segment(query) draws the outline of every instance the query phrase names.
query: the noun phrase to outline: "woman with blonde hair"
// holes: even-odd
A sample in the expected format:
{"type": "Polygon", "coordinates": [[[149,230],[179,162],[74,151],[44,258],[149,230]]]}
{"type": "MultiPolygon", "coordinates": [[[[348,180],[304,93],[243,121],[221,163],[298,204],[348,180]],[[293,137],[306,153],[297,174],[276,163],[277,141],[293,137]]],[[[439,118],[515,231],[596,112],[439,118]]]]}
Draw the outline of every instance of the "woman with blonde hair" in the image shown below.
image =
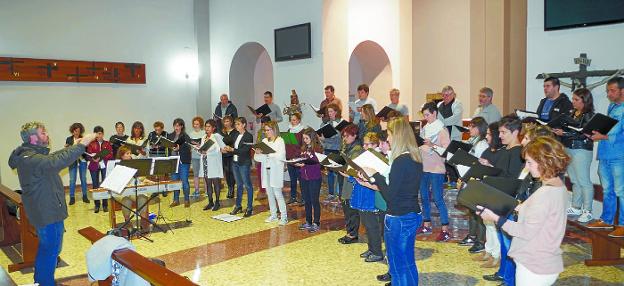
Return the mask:
{"type": "Polygon", "coordinates": [[[527,144],[522,151],[528,169],[532,176],[541,180],[542,186],[526,200],[516,207],[518,218],[517,222],[498,215],[486,208],[479,206],[477,207],[483,220],[495,222],[501,229],[513,237],[508,254],[515,261],[516,267],[515,281],[517,285],[553,285],[563,270],[562,250],[560,246],[565,233],[567,218],[566,211],[568,197],[566,187],[560,176],[566,169],[571,159],[560,142],[554,138],[542,136],[535,139],[527,144]]]}
{"type": "Polygon", "coordinates": [[[286,225],[288,221],[286,205],[282,192],[284,177],[284,162],[286,158],[285,144],[283,139],[279,136],[280,132],[276,121],[269,121],[263,124],[265,137],[262,141],[276,152],[268,154],[263,154],[261,149],[255,148],[254,160],[261,163],[261,186],[266,189],[267,196],[269,201],[270,215],[264,222],[270,223],[278,220],[277,212],[278,208],[281,214],[280,225],[286,225]]]}
{"type": "Polygon", "coordinates": [[[373,105],[369,104],[365,104],[362,108],[362,117],[358,124],[358,138],[363,139],[364,135],[370,132],[373,132],[379,135],[382,131],[379,119],[376,116],[373,105]]]}

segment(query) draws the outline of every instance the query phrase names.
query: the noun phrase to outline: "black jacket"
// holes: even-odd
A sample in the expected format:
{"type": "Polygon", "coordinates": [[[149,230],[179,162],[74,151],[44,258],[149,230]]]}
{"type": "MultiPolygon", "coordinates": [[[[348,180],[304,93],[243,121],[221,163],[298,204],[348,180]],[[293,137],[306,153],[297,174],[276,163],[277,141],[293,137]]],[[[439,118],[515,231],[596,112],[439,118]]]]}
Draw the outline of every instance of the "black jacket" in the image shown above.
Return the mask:
{"type": "MultiPolygon", "coordinates": [[[[559,97],[555,100],[552,107],[549,112],[549,119],[545,121],[551,120],[561,114],[569,114],[573,107],[571,102],[567,95],[562,92],[559,97]]],[[[541,120],[543,120],[541,117],[541,113],[547,99],[546,97],[541,99],[540,103],[537,109],[537,113],[541,120]]]]}
{"type": "MultiPolygon", "coordinates": [[[[561,137],[561,141],[566,148],[573,149],[578,149],[593,150],[594,142],[589,138],[583,134],[574,130],[568,128],[564,128],[564,132],[561,137]]],[[[593,111],[592,112],[584,113],[577,117],[576,118],[573,114],[570,116],[573,122],[568,126],[584,128],[594,115],[593,111]]],[[[570,111],[574,114],[574,108],[570,111]]]]}
{"type": "Polygon", "coordinates": [[[379,188],[384,199],[387,203],[387,214],[392,215],[399,216],[407,214],[411,212],[420,213],[421,211],[418,198],[421,178],[423,173],[423,167],[422,163],[414,161],[409,154],[401,154],[392,163],[389,175],[389,184],[386,184],[385,177],[377,173],[374,175],[375,183],[379,188]]]}
{"type": "Polygon", "coordinates": [[[85,151],[85,146],[81,144],[74,145],[49,154],[49,148],[25,143],[13,150],[8,162],[11,169],[17,169],[17,173],[22,191],[22,198],[27,217],[35,228],[40,228],[52,223],[63,221],[68,216],[64,188],[59,172],[77,160],[85,151]]]}
{"type": "MultiPolygon", "coordinates": [[[[234,162],[234,164],[241,165],[251,165],[251,155],[250,151],[252,146],[248,144],[243,143],[253,143],[253,136],[248,132],[246,130],[239,144],[238,148],[234,148],[233,155],[238,155],[238,161],[234,162]]],[[[232,134],[235,143],[235,141],[239,134],[236,130],[232,134]]]]}
{"type": "Polygon", "coordinates": [[[150,157],[156,157],[161,156],[159,157],[165,156],[166,152],[165,148],[159,144],[153,145],[160,139],[158,138],[163,137],[167,138],[167,134],[168,135],[166,131],[162,131],[161,135],[157,135],[155,131],[151,131],[148,135],[147,139],[149,142],[149,151],[150,157]]]}
{"type": "MultiPolygon", "coordinates": [[[[189,136],[183,131],[182,131],[178,140],[180,140],[180,146],[179,144],[178,154],[180,157],[180,162],[184,164],[190,164],[191,162],[191,150],[189,144],[186,144],[186,142],[191,142],[191,140],[189,136]]],[[[175,141],[174,139],[176,135],[175,132],[172,132],[167,135],[167,139],[172,140],[170,141],[175,141]]]]}
{"type": "MultiPolygon", "coordinates": [[[[219,132],[223,137],[223,142],[228,146],[233,147],[236,139],[239,133],[234,129],[227,133],[222,130],[219,132]]],[[[224,158],[233,157],[233,154],[228,152],[229,153],[223,153],[222,157],[224,158]]]]}

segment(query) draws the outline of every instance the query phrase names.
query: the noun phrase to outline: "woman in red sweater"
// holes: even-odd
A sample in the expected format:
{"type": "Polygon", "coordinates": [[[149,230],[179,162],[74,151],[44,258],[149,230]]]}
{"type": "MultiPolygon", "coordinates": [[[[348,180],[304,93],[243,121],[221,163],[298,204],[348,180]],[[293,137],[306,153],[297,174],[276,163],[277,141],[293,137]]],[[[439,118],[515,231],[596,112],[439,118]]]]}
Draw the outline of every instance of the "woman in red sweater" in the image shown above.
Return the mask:
{"type": "MultiPolygon", "coordinates": [[[[99,188],[101,182],[105,179],[106,171],[106,165],[109,160],[113,159],[113,153],[112,146],[109,141],[104,140],[104,129],[100,126],[96,126],[93,131],[96,135],[96,140],[92,141],[86,148],[87,156],[89,162],[88,166],[91,176],[93,189],[99,188]],[[102,156],[99,156],[103,150],[108,150],[108,153],[102,156]]],[[[100,208],[100,200],[94,200],[95,207],[93,212],[98,213],[100,208]]],[[[102,204],[104,212],[108,212],[108,201],[104,200],[102,204]]]]}

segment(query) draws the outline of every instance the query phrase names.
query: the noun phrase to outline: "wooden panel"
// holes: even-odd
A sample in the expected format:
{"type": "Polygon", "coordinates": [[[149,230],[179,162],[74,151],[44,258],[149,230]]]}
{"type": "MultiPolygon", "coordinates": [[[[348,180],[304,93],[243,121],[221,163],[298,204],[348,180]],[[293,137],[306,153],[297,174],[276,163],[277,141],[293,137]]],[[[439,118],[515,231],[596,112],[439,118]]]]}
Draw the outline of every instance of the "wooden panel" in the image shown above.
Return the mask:
{"type": "Polygon", "coordinates": [[[106,62],[84,61],[45,59],[22,58],[0,57],[0,81],[27,81],[50,82],[72,82],[97,83],[146,84],[145,64],[133,63],[106,62]]]}
{"type": "MultiPolygon", "coordinates": [[[[22,262],[14,264],[8,265],[9,272],[12,272],[31,267],[33,266],[38,246],[38,238],[35,232],[34,227],[30,224],[25,212],[22,202],[21,196],[3,185],[0,185],[0,195],[5,200],[13,201],[19,208],[19,214],[20,220],[13,222],[6,222],[4,218],[12,219],[4,216],[4,209],[3,212],[3,225],[2,225],[4,233],[13,232],[12,236],[2,242],[7,244],[5,245],[11,245],[21,241],[21,249],[22,262]],[[15,234],[19,234],[19,240],[16,240],[15,234]]],[[[6,215],[8,216],[8,211],[6,215]]]]}

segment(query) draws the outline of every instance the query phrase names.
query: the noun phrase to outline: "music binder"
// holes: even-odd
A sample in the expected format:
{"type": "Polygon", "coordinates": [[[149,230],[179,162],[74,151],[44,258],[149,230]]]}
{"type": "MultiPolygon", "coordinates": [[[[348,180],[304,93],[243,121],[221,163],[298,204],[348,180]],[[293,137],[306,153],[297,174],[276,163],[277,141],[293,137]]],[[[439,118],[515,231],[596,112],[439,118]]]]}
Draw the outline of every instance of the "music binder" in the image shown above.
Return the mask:
{"type": "Polygon", "coordinates": [[[211,139],[209,139],[200,147],[198,149],[199,152],[204,152],[211,148],[214,145],[215,141],[211,139]]]}
{"type": "Polygon", "coordinates": [[[594,130],[604,135],[608,134],[609,132],[619,121],[610,117],[600,113],[596,113],[590,120],[583,128],[579,128],[568,126],[568,128],[579,132],[585,134],[592,135],[594,130]]]}
{"type": "Polygon", "coordinates": [[[341,132],[344,128],[350,124],[351,123],[345,120],[342,120],[341,122],[334,127],[337,131],[341,132]]]}
{"type": "Polygon", "coordinates": [[[447,162],[451,165],[455,166],[459,165],[468,166],[472,166],[477,164],[481,164],[479,162],[479,158],[478,158],[462,149],[458,149],[453,155],[447,162]]]}
{"type": "Polygon", "coordinates": [[[458,125],[452,125],[462,133],[469,132],[469,129],[465,127],[458,125]]]}
{"type": "Polygon", "coordinates": [[[497,189],[480,181],[472,180],[467,182],[466,187],[459,192],[457,199],[458,203],[467,207],[474,211],[478,212],[477,205],[482,206],[491,210],[498,215],[505,217],[512,213],[518,204],[518,201],[513,197],[500,190],[497,189]]]}
{"type": "Polygon", "coordinates": [[[320,136],[321,135],[325,138],[329,138],[334,136],[339,133],[338,132],[332,125],[333,124],[330,123],[326,124],[317,130],[316,129],[316,133],[320,136]]]}
{"type": "Polygon", "coordinates": [[[262,151],[262,154],[266,154],[275,153],[276,151],[269,146],[263,142],[259,142],[254,144],[250,143],[245,143],[243,144],[252,145],[253,150],[254,149],[258,149],[262,151]]]}
{"type": "Polygon", "coordinates": [[[166,148],[173,148],[177,146],[175,145],[181,145],[185,142],[184,141],[183,137],[178,138],[175,142],[165,137],[161,137],[161,139],[160,141],[162,146],[166,148]]]}
{"type": "Polygon", "coordinates": [[[376,117],[383,118],[383,119],[387,119],[388,115],[391,111],[396,111],[396,110],[387,106],[384,106],[376,115],[376,117]]]}
{"type": "Polygon", "coordinates": [[[135,176],[140,177],[148,176],[152,174],[153,170],[152,165],[153,160],[151,158],[149,159],[140,159],[122,160],[118,162],[117,162],[116,166],[125,166],[137,170],[135,176]]]}
{"type": "Polygon", "coordinates": [[[462,178],[465,181],[472,178],[477,179],[481,179],[486,176],[495,176],[499,175],[502,171],[503,170],[493,167],[491,167],[480,164],[473,164],[468,170],[462,178]]]}
{"type": "Polygon", "coordinates": [[[272,112],[270,108],[267,104],[264,104],[256,109],[255,109],[250,106],[247,106],[248,108],[254,115],[261,114],[264,116],[266,116],[272,112]]]}
{"type": "Polygon", "coordinates": [[[102,149],[100,152],[94,153],[84,153],[93,158],[93,159],[102,158],[110,154],[110,150],[106,149],[102,149]]]}
{"type": "Polygon", "coordinates": [[[126,141],[123,141],[119,140],[124,143],[123,144],[131,149],[131,153],[134,154],[138,154],[140,151],[144,150],[147,145],[149,140],[144,140],[142,144],[140,145],[133,144],[126,141]]]}
{"type": "Polygon", "coordinates": [[[284,141],[285,144],[290,145],[299,145],[299,143],[295,135],[295,133],[285,132],[280,132],[280,136],[284,141]]]}
{"type": "Polygon", "coordinates": [[[513,197],[517,195],[518,191],[524,181],[519,179],[513,179],[504,177],[486,176],[482,178],[482,182],[503,192],[513,197]]]}
{"type": "Polygon", "coordinates": [[[424,137],[423,139],[420,135],[416,135],[415,133],[415,136],[416,142],[418,146],[421,146],[425,144],[424,141],[424,137]]]}
{"type": "Polygon", "coordinates": [[[324,113],[322,109],[321,108],[317,108],[310,104],[308,104],[313,110],[317,115],[323,115],[324,113]]]}
{"type": "MultiPolygon", "coordinates": [[[[447,153],[455,154],[458,150],[462,150],[467,152],[471,150],[472,146],[472,144],[467,143],[455,140],[452,140],[447,147],[442,153],[438,153],[443,157],[446,157],[447,153]]],[[[437,152],[441,149],[433,149],[437,152]]]]}

